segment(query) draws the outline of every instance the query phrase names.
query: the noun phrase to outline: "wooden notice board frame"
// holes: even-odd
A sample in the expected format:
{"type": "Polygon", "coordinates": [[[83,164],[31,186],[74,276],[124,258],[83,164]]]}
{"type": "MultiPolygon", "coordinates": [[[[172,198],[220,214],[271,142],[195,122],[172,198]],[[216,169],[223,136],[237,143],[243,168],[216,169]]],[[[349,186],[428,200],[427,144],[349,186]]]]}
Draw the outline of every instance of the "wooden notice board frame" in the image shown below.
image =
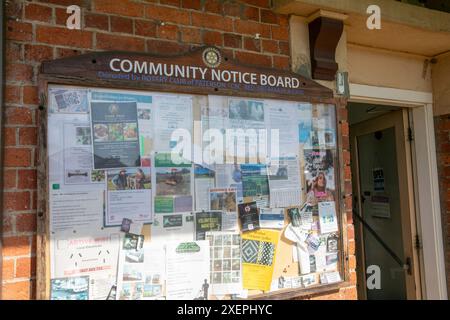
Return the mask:
{"type": "MultiPolygon", "coordinates": [[[[332,104],[339,108],[346,104],[342,99],[334,98],[331,90],[309,79],[288,71],[246,65],[239,63],[215,47],[199,47],[182,54],[167,56],[118,51],[98,52],[43,62],[39,73],[39,94],[40,98],[39,117],[38,188],[37,201],[38,214],[37,225],[37,264],[36,295],[37,299],[50,299],[50,252],[48,172],[47,136],[48,86],[53,84],[118,89],[126,89],[205,95],[215,95],[284,100],[295,102],[303,102],[332,104]],[[190,78],[180,79],[164,76],[147,77],[149,70],[158,71],[157,64],[169,64],[192,67],[190,78]],[[209,72],[202,74],[198,68],[207,68],[209,72]],[[217,72],[222,72],[222,78],[218,81],[217,72]],[[216,78],[211,78],[212,70],[216,71],[216,78]],[[226,81],[229,73],[231,81],[226,81]],[[232,80],[234,72],[236,82],[232,80]],[[195,77],[192,72],[197,69],[195,77]]],[[[342,144],[338,125],[336,124],[336,140],[337,160],[335,168],[336,184],[336,209],[339,220],[339,254],[340,268],[343,281],[328,285],[319,285],[308,288],[286,289],[271,293],[249,296],[249,299],[291,299],[335,291],[349,284],[348,254],[346,229],[347,220],[342,200],[343,180],[339,178],[344,176],[343,169],[340,165],[342,157],[342,144]]]]}

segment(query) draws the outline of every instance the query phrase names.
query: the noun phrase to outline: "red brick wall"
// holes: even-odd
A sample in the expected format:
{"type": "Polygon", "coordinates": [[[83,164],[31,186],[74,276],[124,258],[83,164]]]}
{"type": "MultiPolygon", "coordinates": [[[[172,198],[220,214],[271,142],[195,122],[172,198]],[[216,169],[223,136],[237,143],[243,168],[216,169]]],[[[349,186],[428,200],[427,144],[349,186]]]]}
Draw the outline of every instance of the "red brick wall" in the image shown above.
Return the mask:
{"type": "Polygon", "coordinates": [[[448,292],[450,293],[450,115],[444,115],[435,118],[436,142],[437,158],[441,205],[442,219],[443,240],[445,253],[445,260],[448,292]]]}
{"type": "MultiPolygon", "coordinates": [[[[163,54],[183,53],[193,46],[215,45],[241,62],[261,66],[290,69],[289,25],[287,16],[274,14],[270,9],[270,0],[119,0],[36,0],[32,2],[20,0],[10,0],[7,5],[6,58],[6,96],[4,108],[5,127],[4,132],[5,147],[4,154],[4,222],[3,279],[2,288],[4,299],[31,299],[35,297],[36,227],[36,173],[37,149],[36,142],[38,97],[37,92],[37,78],[40,61],[85,53],[90,51],[113,50],[141,51],[163,54]],[[70,30],[65,27],[67,18],[66,7],[74,4],[82,7],[82,30],[70,30]],[[255,39],[256,34],[260,35],[260,39],[255,39]]],[[[339,296],[355,298],[354,289],[350,289],[351,294],[346,293],[339,296]]],[[[354,247],[352,240],[349,244],[353,255],[354,247]]],[[[354,256],[350,256],[350,263],[354,265],[354,256]]],[[[347,128],[345,113],[343,129],[347,128]]],[[[349,233],[352,237],[352,225],[349,225],[349,233]]],[[[353,283],[355,278],[353,271],[352,275],[353,283]]],[[[349,158],[346,151],[344,157],[349,158]]]]}

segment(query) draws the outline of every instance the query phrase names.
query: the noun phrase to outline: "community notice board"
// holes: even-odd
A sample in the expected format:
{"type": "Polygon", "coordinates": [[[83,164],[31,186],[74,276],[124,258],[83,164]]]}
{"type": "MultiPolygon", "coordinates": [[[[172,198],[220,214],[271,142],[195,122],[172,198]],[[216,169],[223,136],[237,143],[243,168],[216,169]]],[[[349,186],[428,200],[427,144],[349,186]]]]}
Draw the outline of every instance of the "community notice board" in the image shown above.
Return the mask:
{"type": "Polygon", "coordinates": [[[111,299],[124,300],[147,299],[226,299],[249,298],[255,295],[287,289],[299,289],[342,281],[336,145],[336,118],[335,105],[230,96],[182,94],[57,85],[49,85],[47,122],[48,182],[50,244],[50,299],[111,299]]]}

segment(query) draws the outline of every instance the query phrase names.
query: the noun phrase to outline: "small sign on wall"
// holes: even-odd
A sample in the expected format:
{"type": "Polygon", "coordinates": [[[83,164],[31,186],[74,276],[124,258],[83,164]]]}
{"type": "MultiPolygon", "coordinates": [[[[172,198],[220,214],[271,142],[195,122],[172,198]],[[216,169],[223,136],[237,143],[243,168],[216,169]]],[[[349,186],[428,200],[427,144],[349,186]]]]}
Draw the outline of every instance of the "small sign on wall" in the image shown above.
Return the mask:
{"type": "Polygon", "coordinates": [[[383,168],[375,168],[371,171],[373,171],[373,187],[374,191],[378,191],[382,192],[385,191],[385,185],[384,172],[383,168]]]}
{"type": "Polygon", "coordinates": [[[371,197],[371,214],[373,217],[386,218],[390,218],[390,205],[389,196],[375,195],[371,197]]]}

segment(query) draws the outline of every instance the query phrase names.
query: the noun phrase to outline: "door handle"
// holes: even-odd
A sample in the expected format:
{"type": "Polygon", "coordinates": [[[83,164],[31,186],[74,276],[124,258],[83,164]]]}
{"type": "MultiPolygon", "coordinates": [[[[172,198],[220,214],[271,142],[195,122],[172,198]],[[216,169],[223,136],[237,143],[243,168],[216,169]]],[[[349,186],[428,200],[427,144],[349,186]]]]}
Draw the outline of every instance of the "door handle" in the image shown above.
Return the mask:
{"type": "Polygon", "coordinates": [[[406,274],[411,275],[412,273],[412,262],[410,257],[407,257],[404,266],[403,264],[403,269],[408,273],[406,274]]]}

